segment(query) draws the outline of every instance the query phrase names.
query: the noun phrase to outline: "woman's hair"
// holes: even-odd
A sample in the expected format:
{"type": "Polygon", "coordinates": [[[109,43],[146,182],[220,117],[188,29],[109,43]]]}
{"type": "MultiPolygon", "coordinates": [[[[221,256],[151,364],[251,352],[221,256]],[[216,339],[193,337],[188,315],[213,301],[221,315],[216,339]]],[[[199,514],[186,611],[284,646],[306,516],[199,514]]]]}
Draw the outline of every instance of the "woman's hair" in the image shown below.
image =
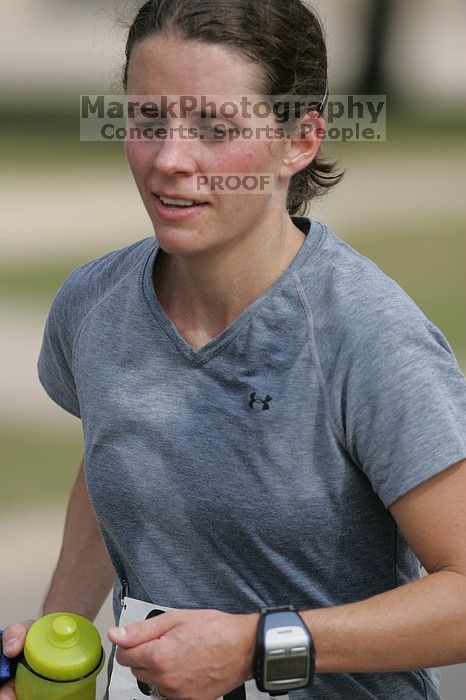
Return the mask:
{"type": "MultiPolygon", "coordinates": [[[[129,61],[136,43],[150,36],[159,35],[172,35],[185,39],[219,45],[238,51],[246,58],[259,64],[265,77],[265,82],[262,86],[262,95],[283,95],[324,96],[328,86],[327,69],[327,50],[322,26],[315,12],[302,0],[148,0],[140,8],[129,30],[126,46],[126,61],[123,72],[123,88],[127,90],[129,61]]],[[[311,199],[324,194],[342,179],[344,172],[337,169],[337,162],[324,158],[320,148],[313,161],[304,169],[292,176],[288,190],[286,207],[290,215],[301,215],[305,213],[311,199]]]]}

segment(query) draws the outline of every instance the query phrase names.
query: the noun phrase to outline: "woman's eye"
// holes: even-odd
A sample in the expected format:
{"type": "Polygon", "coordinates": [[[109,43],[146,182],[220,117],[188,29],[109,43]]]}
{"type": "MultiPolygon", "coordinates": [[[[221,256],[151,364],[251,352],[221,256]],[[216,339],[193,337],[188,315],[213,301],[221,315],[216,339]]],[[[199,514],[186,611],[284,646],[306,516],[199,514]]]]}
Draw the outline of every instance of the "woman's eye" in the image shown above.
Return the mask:
{"type": "Polygon", "coordinates": [[[160,123],[162,122],[146,121],[142,121],[144,122],[134,122],[134,127],[142,129],[149,128],[153,129],[166,128],[166,124],[160,123]]]}
{"type": "Polygon", "coordinates": [[[227,137],[230,130],[227,125],[221,124],[212,125],[201,127],[201,130],[206,134],[212,138],[216,140],[221,140],[227,137]]]}
{"type": "MultiPolygon", "coordinates": [[[[195,127],[194,133],[199,138],[203,140],[214,141],[224,141],[236,129],[230,128],[229,124],[217,123],[210,124],[202,123],[195,127]]],[[[160,120],[156,121],[146,120],[132,120],[131,125],[132,126],[143,131],[149,129],[154,139],[160,138],[164,138],[163,134],[167,133],[169,129],[168,123],[160,120]]],[[[187,138],[188,128],[186,127],[183,128],[179,127],[173,127],[176,132],[180,133],[181,137],[187,138]]],[[[193,133],[190,128],[190,133],[193,133]]]]}

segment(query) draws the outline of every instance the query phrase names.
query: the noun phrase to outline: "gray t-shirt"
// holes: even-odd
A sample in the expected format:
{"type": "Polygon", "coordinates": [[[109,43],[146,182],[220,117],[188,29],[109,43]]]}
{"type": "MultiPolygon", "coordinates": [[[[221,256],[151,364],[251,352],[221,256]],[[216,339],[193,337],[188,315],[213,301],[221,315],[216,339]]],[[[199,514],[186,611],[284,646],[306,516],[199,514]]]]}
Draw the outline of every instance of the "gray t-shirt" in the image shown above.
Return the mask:
{"type": "MultiPolygon", "coordinates": [[[[117,574],[114,596],[115,615],[118,620],[121,581],[128,581],[129,596],[174,608],[214,608],[234,613],[258,611],[259,607],[292,603],[297,610],[340,605],[362,600],[420,577],[420,564],[387,509],[395,500],[420,483],[465,457],[466,382],[447,340],[395,281],[338,237],[324,223],[293,216],[293,220],[308,236],[285,272],[224,331],[196,352],[179,334],[158,301],[153,287],[153,267],[159,246],[154,235],[80,266],[68,276],[51,305],[38,366],[40,381],[53,400],[83,421],[87,487],[117,574]]],[[[398,673],[317,674],[311,690],[290,692],[291,699],[438,699],[437,669],[398,673]]]]}

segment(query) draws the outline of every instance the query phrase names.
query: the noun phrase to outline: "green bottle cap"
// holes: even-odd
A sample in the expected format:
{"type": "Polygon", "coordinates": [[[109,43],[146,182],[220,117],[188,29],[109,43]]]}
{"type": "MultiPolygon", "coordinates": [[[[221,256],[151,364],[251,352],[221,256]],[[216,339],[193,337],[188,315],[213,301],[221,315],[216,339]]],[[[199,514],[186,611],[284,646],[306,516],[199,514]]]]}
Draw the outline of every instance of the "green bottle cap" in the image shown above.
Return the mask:
{"type": "Polygon", "coordinates": [[[92,672],[99,664],[102,652],[100,635],[94,625],[88,619],[73,613],[59,612],[40,617],[29,629],[26,638],[24,649],[24,656],[31,669],[37,673],[51,680],[63,681],[68,680],[75,680],[92,672]]]}

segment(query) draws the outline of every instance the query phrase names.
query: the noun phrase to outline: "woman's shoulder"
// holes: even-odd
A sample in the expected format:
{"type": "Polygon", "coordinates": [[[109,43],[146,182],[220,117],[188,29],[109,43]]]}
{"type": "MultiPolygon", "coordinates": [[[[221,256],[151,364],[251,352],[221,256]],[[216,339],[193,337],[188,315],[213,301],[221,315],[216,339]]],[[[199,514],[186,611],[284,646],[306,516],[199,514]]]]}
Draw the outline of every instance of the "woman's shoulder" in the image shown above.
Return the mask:
{"type": "Polygon", "coordinates": [[[155,244],[154,235],[126,246],[111,251],[82,263],[72,270],[63,283],[62,287],[70,287],[97,282],[102,286],[107,282],[111,284],[118,280],[124,275],[129,273],[132,268],[142,263],[153,249],[155,244]]]}
{"type": "Polygon", "coordinates": [[[117,285],[143,265],[154,248],[155,240],[153,236],[109,252],[80,264],[69,273],[55,294],[49,312],[49,320],[55,319],[62,327],[67,327],[72,332],[84,316],[117,285]]]}
{"type": "Polygon", "coordinates": [[[341,238],[326,224],[318,222],[320,226],[321,244],[316,255],[310,257],[300,271],[299,276],[307,302],[308,311],[312,316],[311,322],[317,346],[325,349],[326,354],[339,353],[343,356],[352,357],[356,351],[386,356],[389,351],[406,352],[409,345],[437,348],[451,356],[453,352],[447,339],[396,280],[387,275],[374,261],[362,254],[341,238]]]}
{"type": "Polygon", "coordinates": [[[314,222],[320,227],[321,243],[315,256],[311,255],[299,273],[312,310],[320,318],[333,319],[333,325],[338,323],[353,333],[359,333],[365,329],[370,330],[384,322],[390,323],[404,319],[416,319],[420,321],[427,318],[416,303],[397,281],[384,272],[374,261],[361,253],[336,233],[326,223],[314,222]]]}
{"type": "Polygon", "coordinates": [[[450,343],[443,333],[423,312],[399,284],[387,275],[371,260],[340,239],[327,227],[321,230],[323,240],[315,259],[304,266],[299,274],[302,285],[303,309],[308,315],[310,350],[325,385],[333,398],[336,416],[343,397],[350,391],[354,397],[364,386],[368,396],[376,397],[391,387],[396,394],[397,388],[409,384],[415,392],[417,386],[433,377],[456,396],[464,395],[464,379],[450,343]]]}

